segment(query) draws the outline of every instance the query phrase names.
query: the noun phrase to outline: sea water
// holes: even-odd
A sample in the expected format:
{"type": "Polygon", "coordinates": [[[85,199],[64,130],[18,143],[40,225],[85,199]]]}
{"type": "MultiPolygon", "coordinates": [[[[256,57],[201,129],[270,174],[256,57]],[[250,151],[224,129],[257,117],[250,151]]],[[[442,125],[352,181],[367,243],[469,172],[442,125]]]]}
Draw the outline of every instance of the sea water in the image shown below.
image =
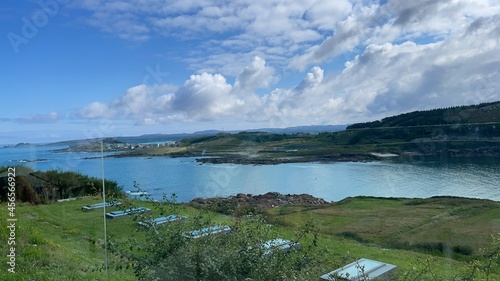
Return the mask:
{"type": "MultiPolygon", "coordinates": [[[[359,162],[301,163],[270,165],[202,164],[198,163],[195,158],[143,157],[127,157],[123,158],[104,158],[104,173],[106,178],[117,182],[125,191],[134,190],[134,181],[138,183],[141,189],[148,192],[154,199],[161,200],[164,194],[168,197],[175,192],[178,201],[185,202],[197,197],[209,197],[234,195],[238,193],[260,194],[272,191],[288,194],[298,194],[305,193],[331,201],[337,201],[350,196],[408,197],[424,198],[435,196],[457,196],[489,199],[500,201],[500,162],[498,158],[434,159],[415,158],[410,161],[391,160],[363,163],[359,162]]],[[[95,177],[102,177],[100,153],[57,153],[52,150],[62,147],[26,147],[24,148],[0,148],[0,166],[24,165],[40,170],[50,170],[73,171],[95,177]]]]}

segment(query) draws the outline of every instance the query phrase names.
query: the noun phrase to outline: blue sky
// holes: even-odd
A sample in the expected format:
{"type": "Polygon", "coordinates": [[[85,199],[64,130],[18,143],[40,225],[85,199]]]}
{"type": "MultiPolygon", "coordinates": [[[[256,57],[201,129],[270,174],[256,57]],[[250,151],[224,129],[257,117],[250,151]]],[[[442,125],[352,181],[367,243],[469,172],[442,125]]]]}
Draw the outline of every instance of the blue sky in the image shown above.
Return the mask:
{"type": "Polygon", "coordinates": [[[0,9],[1,102],[0,125],[0,143],[41,142],[108,136],[190,132],[208,129],[241,129],[306,125],[345,124],[376,119],[408,111],[499,100],[500,68],[500,4],[497,0],[413,1],[322,0],[300,1],[229,1],[193,0],[177,1],[155,0],[87,1],[53,0],[28,1],[6,0],[0,9]]]}

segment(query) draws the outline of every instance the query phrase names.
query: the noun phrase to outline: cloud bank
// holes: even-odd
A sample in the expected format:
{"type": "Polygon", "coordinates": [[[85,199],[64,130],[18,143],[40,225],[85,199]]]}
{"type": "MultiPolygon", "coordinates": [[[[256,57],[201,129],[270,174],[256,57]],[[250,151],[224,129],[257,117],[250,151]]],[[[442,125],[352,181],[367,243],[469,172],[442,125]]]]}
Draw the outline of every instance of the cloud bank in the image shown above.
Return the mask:
{"type": "Polygon", "coordinates": [[[348,0],[335,1],[335,6],[328,1],[232,1],[222,4],[218,1],[151,1],[134,3],[123,1],[108,1],[104,4],[97,0],[74,4],[91,12],[87,23],[128,40],[144,41],[153,36],[163,36],[187,41],[196,39],[205,51],[192,52],[186,59],[194,73],[183,85],[135,86],[111,102],[96,101],[78,112],[81,118],[133,119],[139,124],[167,124],[174,122],[229,120],[251,122],[273,122],[278,119],[285,125],[322,124],[341,124],[369,120],[408,111],[500,100],[500,3],[494,0],[392,1],[387,2],[348,0]],[[302,72],[303,78],[290,88],[275,87],[284,71],[302,72]],[[340,59],[346,63],[341,68],[332,69],[332,61],[340,59]]]}

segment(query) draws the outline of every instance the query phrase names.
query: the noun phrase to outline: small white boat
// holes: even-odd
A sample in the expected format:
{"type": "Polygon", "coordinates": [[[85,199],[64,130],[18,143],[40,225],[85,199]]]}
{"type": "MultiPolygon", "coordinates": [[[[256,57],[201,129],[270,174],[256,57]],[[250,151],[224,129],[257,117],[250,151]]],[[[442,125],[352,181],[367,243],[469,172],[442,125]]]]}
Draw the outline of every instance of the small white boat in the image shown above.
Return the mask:
{"type": "Polygon", "coordinates": [[[126,194],[132,196],[139,196],[148,195],[149,193],[145,191],[138,191],[140,192],[132,191],[126,191],[126,194]]]}

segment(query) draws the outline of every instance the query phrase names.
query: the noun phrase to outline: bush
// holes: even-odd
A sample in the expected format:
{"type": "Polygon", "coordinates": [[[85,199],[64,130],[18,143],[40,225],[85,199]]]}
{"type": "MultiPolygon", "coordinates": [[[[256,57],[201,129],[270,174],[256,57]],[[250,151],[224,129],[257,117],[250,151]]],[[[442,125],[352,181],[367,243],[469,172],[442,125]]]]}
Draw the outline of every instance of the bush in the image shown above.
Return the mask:
{"type": "Polygon", "coordinates": [[[24,176],[16,176],[16,200],[23,202],[28,202],[34,204],[39,204],[42,202],[41,201],[38,195],[34,189],[30,181],[24,176]]]}
{"type": "MultiPolygon", "coordinates": [[[[49,203],[54,200],[74,197],[100,194],[102,191],[102,179],[86,176],[79,173],[68,171],[58,171],[54,170],[44,171],[35,171],[28,167],[20,166],[16,166],[16,171],[24,170],[22,174],[15,177],[16,183],[16,200],[22,202],[28,202],[32,204],[49,203]]],[[[106,191],[107,195],[121,198],[125,196],[122,190],[122,187],[118,186],[117,181],[105,180],[106,191]]],[[[0,201],[7,201],[8,187],[7,177],[0,178],[0,201]]],[[[0,167],[0,171],[6,171],[7,167],[0,167]]]]}
{"type": "Polygon", "coordinates": [[[456,245],[452,245],[445,242],[425,242],[421,243],[411,244],[405,241],[406,242],[395,242],[391,243],[390,247],[394,248],[414,251],[440,255],[447,254],[445,255],[457,254],[467,256],[471,256],[474,252],[472,248],[468,246],[456,245]]]}
{"type": "Polygon", "coordinates": [[[452,251],[455,253],[467,256],[471,256],[473,253],[473,249],[471,247],[467,246],[466,246],[457,245],[452,247],[452,251]]]}
{"type": "Polygon", "coordinates": [[[354,232],[349,231],[345,231],[338,234],[337,235],[341,237],[354,240],[361,243],[366,243],[369,242],[358,234],[354,232]]]}
{"type": "Polygon", "coordinates": [[[473,261],[469,264],[468,271],[465,275],[462,280],[498,280],[493,278],[493,275],[500,274],[500,234],[496,235],[497,236],[491,235],[491,243],[489,247],[485,249],[480,249],[480,255],[473,261]]]}
{"type": "Polygon", "coordinates": [[[251,215],[260,215],[264,213],[264,210],[257,206],[237,206],[232,215],[236,217],[241,217],[251,215]]]}
{"type": "MultiPolygon", "coordinates": [[[[306,280],[302,276],[306,270],[315,264],[316,258],[312,253],[317,244],[316,228],[314,224],[309,223],[290,240],[295,243],[301,243],[301,249],[297,251],[283,251],[277,250],[267,254],[262,246],[265,241],[279,237],[275,230],[264,221],[261,216],[244,216],[240,218],[234,218],[229,225],[233,231],[228,234],[211,235],[196,239],[188,239],[183,235],[192,230],[218,224],[212,219],[213,213],[201,210],[195,215],[190,217],[188,221],[179,221],[171,223],[167,226],[146,228],[144,241],[132,238],[126,241],[109,241],[109,250],[120,260],[113,265],[118,269],[132,267],[136,276],[141,280],[244,280],[248,277],[252,280],[306,280]]],[[[172,214],[177,213],[175,202],[170,202],[165,205],[160,203],[155,203],[155,210],[163,214],[172,214]]],[[[138,220],[151,219],[146,216],[140,216],[138,220]]]]}

